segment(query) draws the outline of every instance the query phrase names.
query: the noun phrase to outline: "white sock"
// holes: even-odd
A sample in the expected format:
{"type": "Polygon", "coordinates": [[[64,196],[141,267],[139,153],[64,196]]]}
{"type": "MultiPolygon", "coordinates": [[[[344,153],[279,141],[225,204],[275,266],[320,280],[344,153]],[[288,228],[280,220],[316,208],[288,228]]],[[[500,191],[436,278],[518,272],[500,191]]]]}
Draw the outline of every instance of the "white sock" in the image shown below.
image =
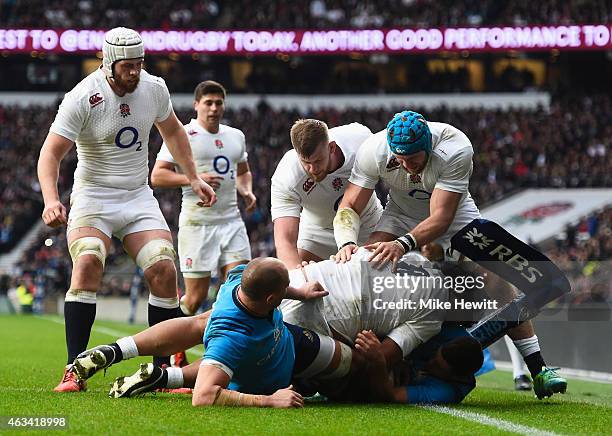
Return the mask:
{"type": "Polygon", "coordinates": [[[139,356],[138,349],[132,336],[127,336],[129,337],[124,337],[117,340],[116,342],[122,352],[123,358],[124,360],[139,356]]]}
{"type": "Polygon", "coordinates": [[[513,368],[513,378],[515,379],[520,376],[529,374],[528,370],[525,364],[521,355],[508,336],[504,336],[504,338],[511,360],[513,368]]]}
{"type": "Polygon", "coordinates": [[[172,389],[182,388],[184,383],[183,374],[181,368],[167,367],[166,370],[168,375],[167,388],[172,389]]]}
{"type": "Polygon", "coordinates": [[[522,339],[512,341],[522,356],[524,358],[536,352],[540,351],[539,341],[536,335],[532,336],[533,337],[522,339]]]}

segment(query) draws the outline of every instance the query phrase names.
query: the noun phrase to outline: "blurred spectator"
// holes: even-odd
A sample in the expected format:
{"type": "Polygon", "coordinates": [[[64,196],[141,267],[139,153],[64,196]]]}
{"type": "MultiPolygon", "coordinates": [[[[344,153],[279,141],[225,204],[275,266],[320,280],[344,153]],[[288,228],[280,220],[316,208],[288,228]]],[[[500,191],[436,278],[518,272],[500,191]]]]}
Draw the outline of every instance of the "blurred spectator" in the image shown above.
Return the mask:
{"type": "MultiPolygon", "coordinates": [[[[608,95],[555,98],[549,108],[495,110],[478,108],[457,110],[441,106],[432,110],[420,110],[429,120],[447,122],[456,126],[466,133],[474,145],[474,170],[470,186],[471,192],[479,206],[496,201],[518,189],[530,187],[612,187],[612,160],[609,149],[612,142],[612,101],[608,95]]],[[[244,217],[252,245],[253,256],[272,255],[274,251],[272,224],[270,220],[270,178],[280,158],[290,147],[289,128],[300,116],[324,119],[331,127],[355,121],[363,123],[375,132],[384,128],[391,114],[403,108],[383,108],[371,109],[351,108],[340,110],[329,107],[316,108],[303,113],[293,109],[275,110],[262,100],[256,109],[227,109],[225,123],[241,128],[245,133],[258,204],[256,211],[244,217]]],[[[37,107],[23,108],[0,106],[0,148],[3,154],[0,179],[1,231],[10,234],[13,243],[19,238],[12,223],[26,223],[22,233],[40,218],[41,198],[36,179],[36,158],[56,108],[37,107]]],[[[586,218],[579,226],[572,226],[552,254],[560,262],[576,273],[575,289],[589,289],[589,277],[598,278],[600,270],[608,271],[596,264],[612,257],[611,212],[607,211],[586,218]]],[[[67,289],[71,266],[65,242],[65,230],[47,229],[22,257],[20,276],[28,275],[35,282],[38,275],[45,275],[45,287],[63,292],[67,289]],[[47,247],[43,242],[50,238],[54,243],[47,247]]],[[[176,239],[180,198],[180,190],[156,190],[155,195],[176,239]]],[[[105,278],[103,293],[128,296],[131,275],[121,279],[105,278]]],[[[75,156],[72,150],[60,175],[60,191],[65,195],[69,192],[75,156]]],[[[154,128],[151,135],[149,159],[152,166],[162,140],[154,128]]],[[[120,244],[116,241],[107,261],[109,267],[123,259],[120,244]]],[[[178,111],[179,118],[185,123],[194,115],[191,111],[178,111]]]]}
{"type": "Polygon", "coordinates": [[[612,11],[608,0],[543,0],[539,1],[521,0],[509,1],[487,0],[381,0],[375,2],[352,0],[294,0],[290,2],[275,0],[237,0],[233,2],[184,0],[180,1],[162,0],[128,3],[116,0],[71,0],[1,0],[0,5],[0,27],[46,27],[59,28],[78,27],[110,28],[118,26],[137,28],[174,28],[197,29],[234,28],[257,29],[302,28],[371,28],[400,26],[413,27],[434,26],[443,27],[489,25],[562,24],[585,23],[609,23],[612,11]]]}

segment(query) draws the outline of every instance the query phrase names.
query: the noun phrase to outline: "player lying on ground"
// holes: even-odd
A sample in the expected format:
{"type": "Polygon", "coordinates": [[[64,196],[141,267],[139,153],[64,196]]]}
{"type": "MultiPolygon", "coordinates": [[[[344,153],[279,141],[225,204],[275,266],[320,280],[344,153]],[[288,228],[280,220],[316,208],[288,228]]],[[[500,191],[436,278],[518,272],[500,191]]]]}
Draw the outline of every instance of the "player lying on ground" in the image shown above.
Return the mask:
{"type": "MultiPolygon", "coordinates": [[[[286,299],[283,304],[287,316],[295,322],[304,323],[309,336],[327,337],[332,334],[350,345],[362,327],[371,328],[382,337],[387,359],[391,365],[399,361],[416,347],[439,331],[443,314],[438,310],[423,308],[392,309],[388,304],[380,310],[368,303],[375,277],[395,276],[388,267],[382,273],[371,268],[370,263],[361,261],[363,255],[357,254],[350,262],[343,264],[327,261],[309,265],[303,269],[290,271],[291,296],[303,299],[311,299],[325,295],[315,280],[321,280],[325,287],[336,292],[312,305],[308,303],[293,305],[286,299]],[[327,312],[321,310],[320,305],[324,300],[327,312]]],[[[82,379],[90,377],[96,371],[126,358],[162,352],[173,353],[181,349],[187,349],[200,343],[209,318],[209,312],[199,316],[176,320],[151,328],[132,337],[119,339],[116,344],[99,347],[84,353],[74,362],[82,379]]],[[[181,369],[176,368],[156,369],[146,366],[126,383],[125,379],[119,379],[120,393],[116,388],[113,395],[126,396],[157,388],[174,388],[193,385],[198,369],[197,363],[181,369]],[[142,378],[154,380],[142,389],[142,378]],[[134,384],[138,384],[137,389],[127,389],[134,384]]],[[[379,303],[401,301],[414,301],[432,299],[445,302],[448,298],[448,290],[425,287],[414,291],[409,288],[388,289],[382,295],[379,303]]],[[[425,259],[413,252],[405,258],[416,261],[411,265],[401,262],[401,273],[410,274],[419,268],[419,262],[425,259]]],[[[420,267],[418,274],[434,275],[438,272],[420,267]]],[[[206,332],[205,343],[215,330],[209,328],[206,332]]],[[[223,327],[232,327],[232,323],[222,322],[223,327]]],[[[206,352],[213,352],[208,344],[206,352]]]]}
{"type": "Polygon", "coordinates": [[[400,363],[395,369],[401,376],[393,378],[393,371],[388,371],[380,340],[370,331],[364,331],[358,334],[354,347],[361,352],[368,364],[360,373],[353,374],[349,389],[342,392],[325,392],[330,398],[354,401],[377,401],[414,404],[458,404],[476,387],[475,374],[483,364],[483,353],[480,344],[462,327],[445,324],[440,333],[413,351],[407,360],[400,363]],[[360,379],[368,383],[357,383],[360,379]],[[393,381],[399,377],[398,383],[393,381]]]}
{"type": "MultiPolygon", "coordinates": [[[[340,379],[348,375],[351,369],[358,366],[357,355],[347,346],[329,337],[284,322],[278,306],[287,295],[298,298],[310,297],[317,298],[327,294],[316,284],[310,284],[300,290],[289,286],[288,271],[281,261],[270,258],[260,258],[232,270],[220,291],[204,333],[205,352],[203,360],[182,369],[174,368],[163,369],[150,364],[142,364],[140,371],[130,377],[121,377],[116,380],[109,394],[114,397],[130,396],[159,388],[171,388],[194,383],[193,406],[226,405],[268,407],[303,407],[303,397],[291,387],[292,379],[310,378],[319,379],[340,379]]],[[[176,319],[167,331],[160,325],[132,337],[119,339],[115,344],[97,347],[81,354],[75,361],[75,368],[82,379],[89,378],[96,372],[124,359],[170,347],[186,349],[199,343],[207,316],[176,319]]]]}

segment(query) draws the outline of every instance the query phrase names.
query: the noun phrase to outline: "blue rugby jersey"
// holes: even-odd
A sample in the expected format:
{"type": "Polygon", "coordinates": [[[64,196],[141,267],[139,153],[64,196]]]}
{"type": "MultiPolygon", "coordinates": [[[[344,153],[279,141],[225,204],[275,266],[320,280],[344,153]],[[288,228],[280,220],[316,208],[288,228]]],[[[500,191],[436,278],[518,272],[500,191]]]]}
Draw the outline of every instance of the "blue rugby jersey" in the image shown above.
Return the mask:
{"type": "Polygon", "coordinates": [[[220,289],[204,335],[204,362],[218,363],[231,379],[228,388],[245,393],[258,394],[271,394],[290,385],[295,359],[293,338],[283,322],[281,311],[276,307],[268,316],[260,317],[249,312],[238,299],[237,292],[246,265],[240,265],[230,271],[227,280],[220,289]]]}

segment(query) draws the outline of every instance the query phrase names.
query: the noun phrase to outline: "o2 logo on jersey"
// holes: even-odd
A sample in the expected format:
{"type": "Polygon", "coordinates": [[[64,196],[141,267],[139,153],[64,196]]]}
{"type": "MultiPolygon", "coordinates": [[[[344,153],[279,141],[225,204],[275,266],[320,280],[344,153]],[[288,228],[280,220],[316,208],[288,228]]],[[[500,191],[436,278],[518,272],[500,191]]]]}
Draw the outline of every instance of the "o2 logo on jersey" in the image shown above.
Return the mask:
{"type": "Polygon", "coordinates": [[[138,141],[139,137],[138,131],[135,127],[127,126],[119,130],[115,138],[115,145],[120,148],[126,149],[131,147],[137,144],[138,146],[135,151],[142,151],[142,141],[138,141]]]}
{"type": "Polygon", "coordinates": [[[234,169],[231,168],[229,159],[226,156],[220,155],[213,158],[213,168],[217,173],[222,175],[226,174],[230,171],[230,179],[234,180],[234,169]]]}

